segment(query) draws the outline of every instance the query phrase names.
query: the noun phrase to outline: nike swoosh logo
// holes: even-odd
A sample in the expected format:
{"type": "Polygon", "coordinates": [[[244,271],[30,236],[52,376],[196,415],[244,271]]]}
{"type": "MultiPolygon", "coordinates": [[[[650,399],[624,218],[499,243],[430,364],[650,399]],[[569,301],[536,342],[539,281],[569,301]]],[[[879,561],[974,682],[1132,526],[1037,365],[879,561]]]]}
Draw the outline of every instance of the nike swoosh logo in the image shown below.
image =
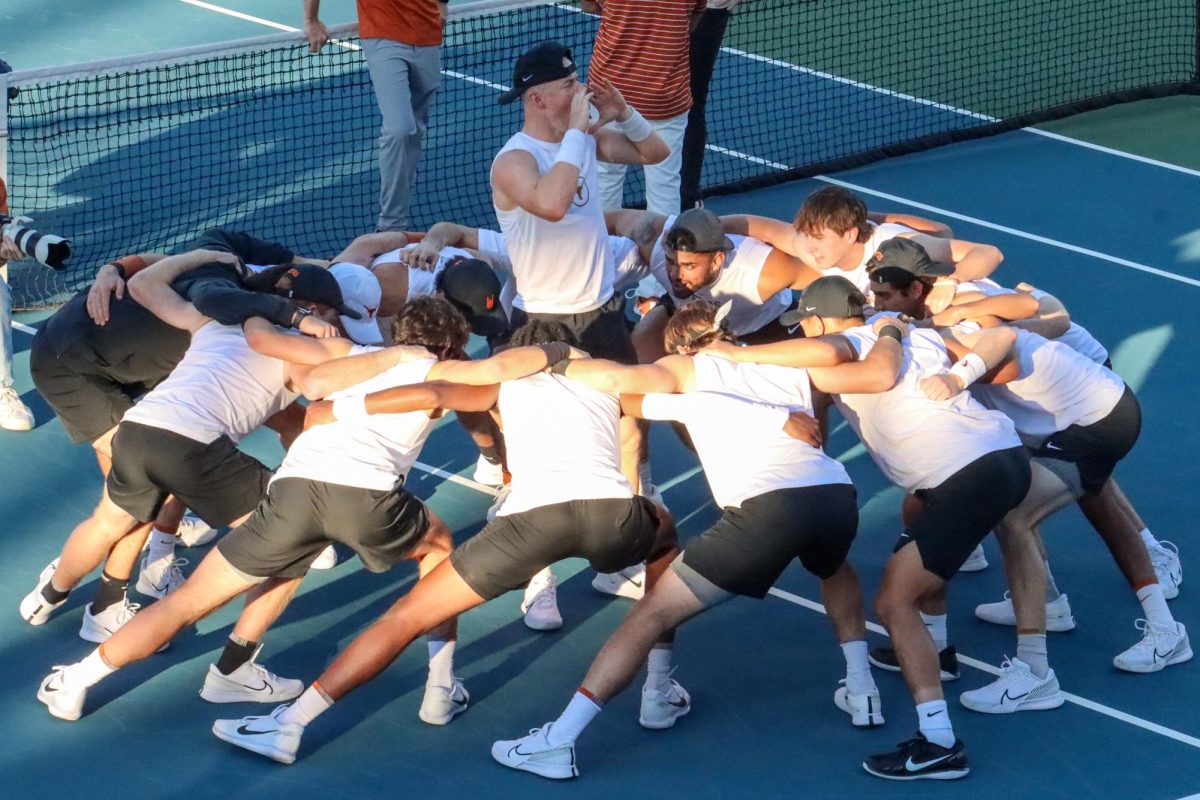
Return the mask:
{"type": "Polygon", "coordinates": [[[264,679],[263,685],[259,687],[254,687],[247,685],[243,684],[248,690],[255,692],[266,691],[269,693],[273,693],[273,689],[264,679]]]}
{"type": "Polygon", "coordinates": [[[1169,651],[1165,653],[1159,653],[1155,647],[1154,652],[1155,660],[1164,660],[1168,658],[1175,651],[1173,650],[1169,651]]]}
{"type": "Polygon", "coordinates": [[[256,735],[269,734],[278,732],[277,728],[258,730],[250,728],[249,725],[242,725],[237,728],[237,733],[241,735],[256,735]]]}
{"type": "Polygon", "coordinates": [[[509,755],[516,755],[526,757],[532,756],[537,754],[537,751],[531,752],[524,752],[520,750],[520,745],[515,745],[509,750],[509,755]]]}
{"type": "Polygon", "coordinates": [[[1047,450],[1061,451],[1064,449],[1057,444],[1048,442],[1045,446],[1047,450]]]}
{"type": "Polygon", "coordinates": [[[915,762],[910,756],[907,760],[905,766],[908,771],[915,772],[929,767],[951,758],[953,754],[952,753],[923,762],[915,762]]]}
{"type": "Polygon", "coordinates": [[[1007,688],[1001,698],[1001,705],[1005,700],[1014,701],[1018,701],[1026,697],[1031,692],[1027,692],[1017,696],[1013,696],[1009,694],[1007,688]]]}
{"type": "Polygon", "coordinates": [[[925,715],[927,718],[931,718],[940,714],[945,713],[941,710],[938,710],[938,711],[926,713],[925,715]]]}
{"type": "Polygon", "coordinates": [[[681,699],[677,701],[673,701],[667,700],[668,704],[674,707],[679,708],[685,708],[688,704],[688,700],[684,699],[681,699]]]}
{"type": "Polygon", "coordinates": [[[810,313],[816,310],[816,307],[810,307],[806,306],[804,310],[805,310],[806,313],[810,313]]]}
{"type": "Polygon", "coordinates": [[[634,579],[626,577],[625,580],[632,585],[637,588],[642,588],[643,584],[643,579],[634,580],[634,579]]]}

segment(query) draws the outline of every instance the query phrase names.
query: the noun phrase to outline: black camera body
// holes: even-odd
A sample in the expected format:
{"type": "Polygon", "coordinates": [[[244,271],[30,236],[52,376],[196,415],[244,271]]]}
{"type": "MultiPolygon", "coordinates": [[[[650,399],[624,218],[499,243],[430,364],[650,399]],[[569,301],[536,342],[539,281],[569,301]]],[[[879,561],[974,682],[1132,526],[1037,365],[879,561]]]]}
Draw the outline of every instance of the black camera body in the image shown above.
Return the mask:
{"type": "Polygon", "coordinates": [[[72,252],[70,240],[55,235],[40,233],[30,226],[32,220],[27,217],[11,217],[0,215],[0,228],[5,236],[9,237],[26,256],[56,270],[65,269],[65,263],[70,257],[72,252]]]}

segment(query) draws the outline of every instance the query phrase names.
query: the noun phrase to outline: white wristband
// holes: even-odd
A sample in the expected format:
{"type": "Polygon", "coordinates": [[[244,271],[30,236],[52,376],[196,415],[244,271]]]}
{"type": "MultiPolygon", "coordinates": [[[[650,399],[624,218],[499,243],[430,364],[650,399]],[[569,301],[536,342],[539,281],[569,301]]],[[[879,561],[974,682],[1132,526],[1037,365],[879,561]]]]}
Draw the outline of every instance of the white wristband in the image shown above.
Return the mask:
{"type": "Polygon", "coordinates": [[[569,164],[582,172],[583,163],[586,156],[588,144],[587,137],[582,131],[572,128],[565,133],[556,154],[555,163],[561,162],[569,164]]]}
{"type": "Polygon", "coordinates": [[[950,368],[949,374],[957,376],[962,381],[964,390],[984,375],[987,371],[987,366],[983,359],[975,353],[970,352],[950,368]]]}
{"type": "Polygon", "coordinates": [[[654,132],[650,123],[646,120],[642,114],[631,107],[631,115],[627,120],[618,123],[626,138],[635,143],[640,142],[648,138],[654,132]]]}
{"type": "Polygon", "coordinates": [[[356,422],[365,420],[370,416],[365,406],[365,395],[358,394],[336,398],[333,402],[332,411],[334,418],[339,421],[351,421],[356,422]]]}

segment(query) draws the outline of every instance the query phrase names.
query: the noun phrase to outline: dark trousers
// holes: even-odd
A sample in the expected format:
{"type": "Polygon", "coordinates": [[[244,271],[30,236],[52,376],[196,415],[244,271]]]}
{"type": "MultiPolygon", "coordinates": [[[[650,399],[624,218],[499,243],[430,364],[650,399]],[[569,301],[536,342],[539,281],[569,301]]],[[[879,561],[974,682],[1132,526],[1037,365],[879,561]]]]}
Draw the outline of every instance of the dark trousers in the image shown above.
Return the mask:
{"type": "Polygon", "coordinates": [[[700,186],[707,134],[705,115],[705,107],[709,84],[731,12],[726,9],[707,9],[702,15],[690,38],[690,67],[692,103],[682,146],[681,189],[682,206],[685,210],[694,206],[700,198],[700,186]]]}

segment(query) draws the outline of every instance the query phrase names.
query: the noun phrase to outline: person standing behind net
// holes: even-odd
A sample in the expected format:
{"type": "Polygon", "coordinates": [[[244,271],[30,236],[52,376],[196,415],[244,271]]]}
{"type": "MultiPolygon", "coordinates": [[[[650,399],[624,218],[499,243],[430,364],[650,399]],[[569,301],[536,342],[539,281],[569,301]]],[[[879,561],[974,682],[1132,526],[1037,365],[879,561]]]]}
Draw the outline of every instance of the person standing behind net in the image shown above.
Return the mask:
{"type": "Polygon", "coordinates": [[[707,135],[705,109],[708,91],[721,45],[731,13],[740,0],[708,0],[705,10],[692,30],[690,38],[690,83],[692,103],[683,140],[680,171],[682,208],[693,208],[701,202],[700,186],[707,135]]]}
{"type": "MultiPolygon", "coordinates": [[[[34,421],[33,413],[22,401],[13,386],[12,307],[12,294],[7,282],[7,271],[0,275],[0,428],[12,431],[27,431],[32,429],[34,421]]],[[[0,242],[0,268],[6,267],[8,260],[17,260],[26,257],[9,236],[4,236],[0,242]]],[[[6,185],[0,177],[0,215],[8,215],[6,185]]]]}
{"type": "MultiPolygon", "coordinates": [[[[664,161],[645,167],[646,205],[649,210],[666,215],[678,214],[680,210],[680,169],[684,137],[693,100],[690,87],[689,54],[689,35],[694,23],[705,10],[705,0],[604,0],[600,2],[601,20],[589,69],[589,82],[612,82],[631,106],[643,115],[668,146],[670,153],[664,161]]],[[[607,210],[622,208],[626,168],[624,164],[600,163],[599,174],[602,205],[607,210]]]]}
{"type": "MultiPolygon", "coordinates": [[[[432,102],[441,82],[441,47],[448,4],[438,0],[358,0],[359,37],[383,120],[379,142],[380,210],[377,227],[381,231],[404,230],[409,224],[409,207],[432,102]]],[[[319,0],[303,0],[304,28],[312,53],[319,52],[329,39],[329,32],[319,18],[319,0]]]]}

